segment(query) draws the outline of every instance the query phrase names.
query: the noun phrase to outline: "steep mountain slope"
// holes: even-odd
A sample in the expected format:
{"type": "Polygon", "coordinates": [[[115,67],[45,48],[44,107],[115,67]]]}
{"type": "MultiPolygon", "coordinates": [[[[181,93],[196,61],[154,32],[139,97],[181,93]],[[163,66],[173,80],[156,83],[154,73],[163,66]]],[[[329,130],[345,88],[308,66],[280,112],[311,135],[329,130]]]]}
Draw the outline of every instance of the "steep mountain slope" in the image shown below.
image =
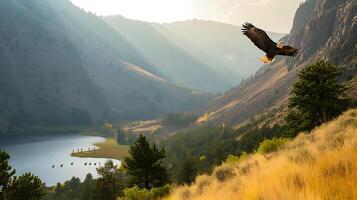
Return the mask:
{"type": "Polygon", "coordinates": [[[199,122],[206,123],[214,123],[218,124],[225,123],[231,125],[238,125],[259,114],[261,115],[271,111],[275,108],[282,108],[286,103],[292,85],[296,78],[298,72],[306,65],[313,62],[318,59],[325,59],[338,65],[343,73],[341,79],[357,75],[357,47],[356,43],[357,27],[356,15],[357,11],[357,2],[352,0],[309,0],[302,4],[296,13],[293,27],[290,34],[283,38],[287,43],[300,49],[301,52],[297,58],[278,58],[275,62],[270,65],[264,66],[252,78],[225,95],[216,98],[206,109],[201,111],[206,113],[199,120],[199,122]]]}
{"type": "MultiPolygon", "coordinates": [[[[230,87],[235,79],[240,79],[239,76],[234,78],[228,72],[224,73],[224,72],[215,68],[208,63],[203,63],[170,41],[163,35],[154,28],[153,29],[152,24],[146,22],[131,20],[118,16],[104,17],[104,20],[127,39],[132,44],[141,51],[147,60],[154,65],[159,72],[166,78],[179,85],[208,92],[216,92],[224,90],[230,87]]],[[[158,23],[157,26],[161,26],[158,23]]]]}
{"type": "MultiPolygon", "coordinates": [[[[187,21],[165,24],[161,27],[155,26],[157,30],[158,30],[167,37],[174,43],[184,49],[195,57],[203,62],[211,62],[217,68],[223,71],[226,71],[235,76],[246,78],[257,71],[261,65],[260,58],[262,56],[262,52],[251,44],[241,33],[241,27],[212,21],[194,20],[187,21]],[[190,44],[189,46],[185,44],[186,43],[190,44]],[[185,43],[181,40],[187,41],[185,43]]],[[[271,33],[267,33],[276,41],[283,37],[283,34],[271,33]]],[[[236,80],[235,85],[239,83],[239,80],[236,80]]]]}
{"type": "MultiPolygon", "coordinates": [[[[180,85],[212,92],[216,92],[225,90],[233,85],[237,85],[242,78],[246,78],[256,71],[261,65],[259,58],[261,53],[246,40],[240,33],[240,27],[211,21],[196,20],[164,24],[150,23],[126,19],[120,16],[112,16],[110,17],[105,17],[105,21],[118,31],[131,43],[145,55],[145,58],[158,68],[161,73],[171,80],[180,85]]],[[[277,40],[284,36],[283,34],[269,33],[273,39],[277,40]]]]}
{"type": "Polygon", "coordinates": [[[357,161],[356,157],[357,149],[357,136],[356,132],[357,126],[357,110],[355,109],[347,112],[333,121],[325,124],[317,128],[309,134],[302,133],[292,141],[280,147],[277,151],[258,153],[251,155],[246,155],[234,160],[229,160],[220,166],[215,168],[210,176],[206,175],[198,176],[193,184],[179,187],[174,189],[171,195],[164,199],[175,200],[214,200],[218,199],[243,200],[262,199],[267,200],[290,199],[357,199],[357,161]]]}
{"type": "Polygon", "coordinates": [[[85,124],[104,120],[150,118],[162,113],[186,110],[200,102],[205,97],[197,92],[177,87],[160,77],[160,73],[144,58],[141,53],[101,19],[91,14],[84,12],[66,0],[5,0],[0,2],[0,126],[1,133],[15,127],[34,125],[85,124]]]}

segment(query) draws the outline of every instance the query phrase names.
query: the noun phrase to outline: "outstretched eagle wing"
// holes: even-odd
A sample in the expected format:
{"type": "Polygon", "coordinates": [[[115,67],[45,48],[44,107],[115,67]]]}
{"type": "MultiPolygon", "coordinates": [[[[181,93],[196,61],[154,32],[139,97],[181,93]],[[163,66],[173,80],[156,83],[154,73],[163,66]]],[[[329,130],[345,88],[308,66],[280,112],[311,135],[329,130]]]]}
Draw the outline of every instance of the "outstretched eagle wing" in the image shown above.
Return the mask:
{"type": "Polygon", "coordinates": [[[296,57],[299,52],[299,49],[294,48],[290,46],[283,46],[283,48],[279,49],[278,54],[279,55],[289,56],[296,57]]]}
{"type": "Polygon", "coordinates": [[[250,23],[245,23],[244,25],[243,23],[242,29],[241,29],[244,35],[245,35],[260,49],[267,53],[276,47],[276,43],[269,37],[265,31],[255,27],[255,26],[250,23]]]}

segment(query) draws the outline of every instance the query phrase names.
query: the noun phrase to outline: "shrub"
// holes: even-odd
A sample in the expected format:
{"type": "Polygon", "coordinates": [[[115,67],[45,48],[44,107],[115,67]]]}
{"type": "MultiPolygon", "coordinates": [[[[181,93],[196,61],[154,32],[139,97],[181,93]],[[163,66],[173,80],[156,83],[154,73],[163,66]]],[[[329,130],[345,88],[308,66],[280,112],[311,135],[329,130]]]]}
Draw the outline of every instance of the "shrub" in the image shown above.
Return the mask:
{"type": "Polygon", "coordinates": [[[124,197],[119,198],[119,200],[153,200],[161,198],[169,194],[171,186],[167,184],[167,185],[160,187],[155,188],[151,188],[151,190],[145,189],[141,189],[137,186],[136,186],[129,188],[124,189],[124,197]]]}
{"type": "Polygon", "coordinates": [[[119,199],[123,200],[149,200],[150,198],[149,190],[145,189],[141,189],[137,186],[135,186],[133,187],[124,189],[124,197],[119,199]]]}
{"type": "Polygon", "coordinates": [[[283,145],[288,141],[288,139],[278,138],[275,138],[271,139],[267,139],[260,143],[260,144],[257,151],[264,154],[267,153],[275,152],[283,145]]]}
{"type": "Polygon", "coordinates": [[[236,163],[240,161],[240,156],[238,156],[230,154],[227,158],[225,162],[225,163],[230,164],[236,163]]]}
{"type": "Polygon", "coordinates": [[[223,182],[232,178],[235,174],[232,168],[230,167],[225,166],[221,166],[217,168],[216,168],[213,174],[216,179],[220,182],[223,182]]]}
{"type": "Polygon", "coordinates": [[[233,164],[244,160],[248,157],[249,153],[248,155],[247,153],[243,151],[240,156],[237,156],[230,154],[227,158],[225,162],[227,164],[233,164]]]}
{"type": "Polygon", "coordinates": [[[158,199],[167,195],[170,193],[171,187],[169,184],[166,184],[165,186],[153,188],[150,191],[150,197],[153,199],[158,199]]]}

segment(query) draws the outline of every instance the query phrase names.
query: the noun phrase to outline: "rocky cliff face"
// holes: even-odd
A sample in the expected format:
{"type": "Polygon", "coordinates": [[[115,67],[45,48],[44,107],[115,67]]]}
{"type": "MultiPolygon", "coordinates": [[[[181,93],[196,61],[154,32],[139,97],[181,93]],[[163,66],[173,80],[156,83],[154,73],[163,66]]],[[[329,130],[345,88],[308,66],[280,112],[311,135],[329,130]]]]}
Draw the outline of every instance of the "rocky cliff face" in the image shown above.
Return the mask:
{"type": "MultiPolygon", "coordinates": [[[[291,87],[295,80],[299,71],[308,64],[313,62],[318,59],[325,59],[340,66],[345,76],[355,76],[357,72],[356,66],[357,62],[357,1],[353,0],[309,0],[302,4],[296,13],[293,27],[289,35],[283,38],[288,44],[300,48],[301,52],[297,58],[278,58],[272,65],[263,66],[249,81],[224,95],[216,98],[206,109],[199,111],[203,114],[199,121],[202,123],[208,122],[218,124],[238,125],[258,115],[266,114],[274,109],[283,108],[287,101],[291,87]]],[[[276,113],[275,109],[272,113],[276,113]]]]}
{"type": "Polygon", "coordinates": [[[309,60],[321,59],[325,59],[340,65],[352,65],[356,63],[356,59],[357,53],[356,49],[357,39],[357,2],[352,0],[319,0],[321,1],[311,0],[302,5],[302,7],[298,10],[294,26],[292,30],[291,35],[288,40],[289,43],[301,49],[301,52],[298,60],[293,63],[295,67],[309,60]]]}

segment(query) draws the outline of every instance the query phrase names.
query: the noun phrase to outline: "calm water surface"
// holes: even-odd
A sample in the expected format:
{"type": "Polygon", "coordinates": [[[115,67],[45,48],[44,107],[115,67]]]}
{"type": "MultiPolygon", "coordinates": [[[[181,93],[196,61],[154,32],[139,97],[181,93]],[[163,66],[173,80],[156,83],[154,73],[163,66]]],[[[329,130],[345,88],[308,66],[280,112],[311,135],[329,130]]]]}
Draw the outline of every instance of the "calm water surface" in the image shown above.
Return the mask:
{"type": "MultiPolygon", "coordinates": [[[[72,150],[82,149],[86,150],[89,148],[93,149],[93,143],[105,141],[105,139],[101,137],[97,137],[77,135],[17,135],[15,136],[0,136],[0,148],[8,152],[11,156],[10,163],[16,170],[16,174],[19,175],[30,172],[40,177],[45,182],[47,186],[52,186],[59,182],[63,182],[72,178],[73,176],[78,177],[83,181],[87,173],[91,173],[93,177],[97,177],[96,167],[100,165],[102,166],[107,159],[91,158],[81,158],[71,157],[72,150]],[[84,163],[88,163],[85,167],[84,163]],[[54,169],[51,165],[55,165],[54,169]],[[62,168],[59,166],[63,164],[62,168]]],[[[114,160],[113,161],[116,165],[120,164],[120,161],[114,160]]]]}

